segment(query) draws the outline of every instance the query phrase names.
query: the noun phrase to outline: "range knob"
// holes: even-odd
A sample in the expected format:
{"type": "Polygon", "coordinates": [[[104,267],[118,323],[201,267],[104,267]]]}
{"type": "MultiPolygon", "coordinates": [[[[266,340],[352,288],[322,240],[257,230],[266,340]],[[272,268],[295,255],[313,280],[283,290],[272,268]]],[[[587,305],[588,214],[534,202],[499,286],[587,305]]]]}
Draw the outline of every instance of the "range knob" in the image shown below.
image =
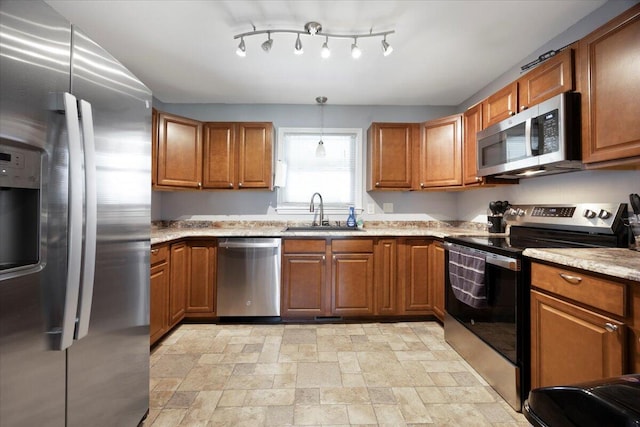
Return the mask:
{"type": "Polygon", "coordinates": [[[611,213],[610,212],[603,209],[601,209],[598,215],[598,217],[602,219],[606,219],[610,217],[611,215],[611,213]]]}
{"type": "Polygon", "coordinates": [[[590,219],[595,218],[597,214],[596,213],[595,211],[588,209],[586,209],[583,214],[583,216],[590,219]]]}

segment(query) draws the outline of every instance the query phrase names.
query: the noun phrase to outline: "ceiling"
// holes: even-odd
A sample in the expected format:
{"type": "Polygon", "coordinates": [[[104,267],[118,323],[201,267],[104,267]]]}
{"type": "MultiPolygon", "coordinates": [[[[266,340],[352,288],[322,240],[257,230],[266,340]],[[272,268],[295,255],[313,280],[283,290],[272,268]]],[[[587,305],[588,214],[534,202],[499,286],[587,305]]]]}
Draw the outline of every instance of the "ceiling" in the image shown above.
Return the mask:
{"type": "Polygon", "coordinates": [[[166,103],[303,104],[312,104],[317,96],[328,96],[328,104],[359,105],[459,105],[507,70],[522,63],[524,58],[603,4],[607,0],[529,0],[385,1],[381,0],[337,1],[284,0],[278,1],[130,0],[126,1],[70,0],[46,0],[51,5],[104,47],[149,86],[156,98],[166,103]],[[319,55],[323,37],[302,36],[304,55],[293,55],[295,35],[274,33],[271,53],[264,53],[260,46],[266,35],[245,38],[247,57],[241,58],[234,53],[239,42],[232,36],[254,29],[302,29],[307,21],[319,21],[327,33],[362,33],[395,30],[386,40],[395,48],[391,55],[383,57],[380,38],[358,39],[363,55],[357,61],[350,57],[350,39],[330,39],[331,57],[324,60],[319,55]]]}

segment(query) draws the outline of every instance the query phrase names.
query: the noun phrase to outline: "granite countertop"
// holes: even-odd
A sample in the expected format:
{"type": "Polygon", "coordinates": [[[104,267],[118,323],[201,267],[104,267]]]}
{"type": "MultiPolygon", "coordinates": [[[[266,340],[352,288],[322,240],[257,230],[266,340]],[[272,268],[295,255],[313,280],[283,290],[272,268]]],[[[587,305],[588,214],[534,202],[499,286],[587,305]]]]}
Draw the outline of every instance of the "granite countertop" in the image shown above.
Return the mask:
{"type": "Polygon", "coordinates": [[[551,262],[560,265],[582,269],[586,271],[593,272],[624,279],[640,282],[640,252],[624,248],[571,248],[561,249],[557,248],[541,249],[531,249],[524,250],[524,255],[534,260],[541,260],[551,262]]]}
{"type": "Polygon", "coordinates": [[[374,223],[356,231],[347,230],[331,231],[324,230],[314,231],[284,231],[288,224],[284,223],[266,223],[244,222],[217,223],[195,222],[188,225],[182,225],[162,227],[153,227],[151,234],[151,244],[157,244],[190,237],[323,237],[380,237],[388,236],[399,237],[429,237],[442,238],[455,235],[489,235],[486,229],[453,226],[433,221],[374,223]]]}

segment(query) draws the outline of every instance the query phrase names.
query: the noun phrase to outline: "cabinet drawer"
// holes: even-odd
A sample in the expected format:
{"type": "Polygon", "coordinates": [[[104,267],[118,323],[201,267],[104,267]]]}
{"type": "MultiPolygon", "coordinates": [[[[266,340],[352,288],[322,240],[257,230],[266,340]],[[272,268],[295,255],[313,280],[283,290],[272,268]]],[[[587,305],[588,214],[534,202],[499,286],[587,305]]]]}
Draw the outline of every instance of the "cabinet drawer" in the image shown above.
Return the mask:
{"type": "Polygon", "coordinates": [[[531,286],[539,288],[610,313],[615,315],[626,316],[626,285],[612,281],[595,277],[579,272],[533,263],[531,270],[531,286]]]}
{"type": "Polygon", "coordinates": [[[299,240],[283,240],[283,249],[284,253],[324,253],[326,248],[326,241],[323,239],[303,239],[299,240]]]}
{"type": "Polygon", "coordinates": [[[150,261],[150,265],[154,265],[165,262],[167,261],[168,257],[169,250],[168,245],[154,245],[151,249],[150,261]]]}
{"type": "Polygon", "coordinates": [[[373,253],[373,239],[348,239],[346,240],[332,240],[331,244],[333,253],[373,253]]]}

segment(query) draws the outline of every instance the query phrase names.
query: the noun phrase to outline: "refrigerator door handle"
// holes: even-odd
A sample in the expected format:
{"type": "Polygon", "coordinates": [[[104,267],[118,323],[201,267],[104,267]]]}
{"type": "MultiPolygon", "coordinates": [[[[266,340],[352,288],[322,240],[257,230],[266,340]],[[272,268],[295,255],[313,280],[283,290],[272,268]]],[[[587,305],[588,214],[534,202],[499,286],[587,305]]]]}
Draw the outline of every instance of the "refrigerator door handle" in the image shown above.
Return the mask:
{"type": "Polygon", "coordinates": [[[75,338],[79,340],[87,335],[89,327],[93,294],[95,268],[97,221],[97,200],[95,146],[94,130],[91,104],[84,100],[80,100],[80,111],[84,142],[85,191],[85,218],[84,247],[80,298],[78,312],[78,325],[75,338]]]}
{"type": "Polygon", "coordinates": [[[59,351],[70,347],[73,342],[76,321],[81,271],[82,246],[83,202],[82,151],[80,137],[80,130],[76,98],[69,93],[63,93],[63,100],[68,136],[69,162],[69,192],[68,215],[68,236],[67,273],[60,344],[59,351]]]}

